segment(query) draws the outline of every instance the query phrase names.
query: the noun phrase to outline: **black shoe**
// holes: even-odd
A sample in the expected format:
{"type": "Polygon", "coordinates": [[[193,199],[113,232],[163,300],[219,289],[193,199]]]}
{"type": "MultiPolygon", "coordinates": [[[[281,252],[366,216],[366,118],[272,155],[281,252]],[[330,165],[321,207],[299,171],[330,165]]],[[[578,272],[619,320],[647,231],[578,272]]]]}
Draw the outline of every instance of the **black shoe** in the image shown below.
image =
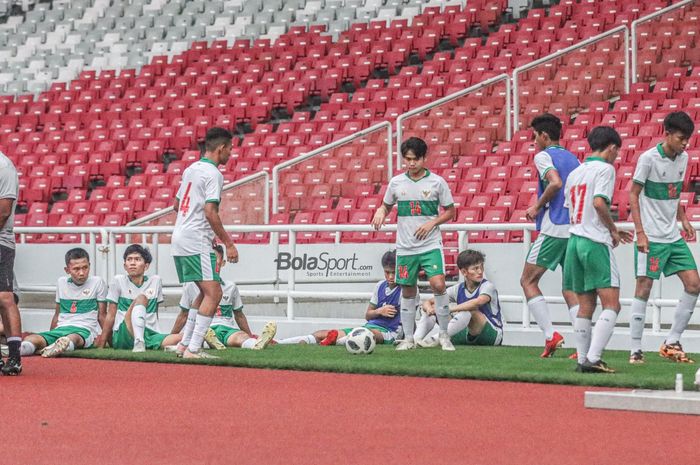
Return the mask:
{"type": "Polygon", "coordinates": [[[616,371],[609,367],[606,363],[601,360],[597,362],[593,363],[586,359],[583,363],[579,365],[581,372],[586,373],[614,373],[616,371]]]}
{"type": "Polygon", "coordinates": [[[3,375],[10,376],[16,376],[20,374],[22,370],[21,358],[17,357],[10,357],[4,365],[0,369],[3,375]]]}

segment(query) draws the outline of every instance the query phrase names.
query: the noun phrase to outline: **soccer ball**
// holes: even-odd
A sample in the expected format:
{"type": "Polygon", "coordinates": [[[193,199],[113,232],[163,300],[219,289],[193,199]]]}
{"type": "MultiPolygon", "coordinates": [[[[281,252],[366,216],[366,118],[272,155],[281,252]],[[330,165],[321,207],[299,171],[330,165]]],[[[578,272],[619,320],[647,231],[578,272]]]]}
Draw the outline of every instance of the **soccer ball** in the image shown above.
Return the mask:
{"type": "Polygon", "coordinates": [[[373,333],[368,329],[363,327],[359,327],[351,330],[347,337],[346,344],[345,344],[347,351],[354,355],[359,354],[371,354],[375,348],[376,345],[373,333]]]}

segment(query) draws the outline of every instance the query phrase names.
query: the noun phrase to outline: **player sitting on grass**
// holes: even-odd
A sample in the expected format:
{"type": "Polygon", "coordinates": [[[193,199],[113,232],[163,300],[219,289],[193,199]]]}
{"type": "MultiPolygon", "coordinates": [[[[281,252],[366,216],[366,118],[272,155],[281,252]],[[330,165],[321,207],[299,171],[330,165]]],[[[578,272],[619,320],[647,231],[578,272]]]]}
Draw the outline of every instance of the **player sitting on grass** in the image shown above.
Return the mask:
{"type": "Polygon", "coordinates": [[[100,343],[100,327],[105,318],[106,306],[107,287],[102,278],[95,276],[90,276],[90,264],[88,252],[81,248],[72,248],[65,255],[65,271],[69,276],[60,277],[57,284],[55,313],[53,317],[49,331],[26,336],[21,344],[21,355],[30,355],[40,352],[43,357],[55,357],[65,352],[69,352],[75,349],[88,348],[95,342],[100,343]]]}
{"type": "Polygon", "coordinates": [[[694,131],[694,122],[685,112],[672,112],[664,120],[665,137],[663,141],[640,156],[637,162],[630,194],[630,206],[637,237],[635,252],[635,264],[636,286],[630,319],[631,350],[629,361],[633,364],[643,363],[642,340],[647,302],[654,280],[659,279],[662,273],[666,276],[677,274],[684,287],[676,308],[672,326],[659,352],[662,357],[681,363],[694,363],[684,352],[680,342],[680,338],[692,315],[700,292],[700,279],[692,253],[678,230],[676,222],[680,222],[688,240],[693,241],[697,233],[687,218],[680,197],[684,178],[687,174],[688,156],[685,150],[694,131]]]}
{"type": "MultiPolygon", "coordinates": [[[[238,347],[246,349],[261,350],[268,346],[276,333],[276,322],[267,322],[260,336],[256,338],[251,331],[246,317],[243,311],[243,305],[238,288],[234,282],[221,280],[222,298],[217,308],[211,325],[204,339],[211,348],[220,349],[227,347],[238,347]]],[[[180,302],[181,311],[173,328],[173,333],[179,332],[183,327],[189,311],[199,294],[199,290],[194,282],[187,282],[183,288],[183,292],[180,302]]],[[[216,254],[217,266],[219,270],[225,265],[224,252],[220,244],[213,248],[216,254]]]]}
{"type": "MultiPolygon", "coordinates": [[[[449,298],[451,317],[447,330],[453,344],[458,345],[500,345],[503,337],[503,327],[498,292],[493,284],[484,278],[485,257],[481,252],[474,250],[465,250],[460,253],[457,259],[457,265],[465,281],[447,288],[447,294],[449,298]]],[[[421,347],[436,347],[440,343],[436,336],[426,337],[435,326],[437,322],[435,311],[435,299],[429,299],[423,303],[424,312],[417,325],[416,336],[417,344],[421,347]]]]}
{"type": "Polygon", "coordinates": [[[574,326],[578,358],[577,372],[614,373],[601,358],[604,349],[613,333],[617,316],[620,310],[619,294],[620,278],[613,250],[620,243],[628,243],[632,238],[631,232],[618,230],[610,215],[609,207],[611,203],[615,184],[615,169],[612,164],[617,157],[621,142],[619,134],[612,127],[600,126],[594,128],[587,137],[593,154],[586,159],[584,163],[570,173],[565,187],[566,203],[570,213],[571,235],[568,242],[564,267],[564,289],[577,293],[579,309],[574,326]],[[599,297],[603,309],[592,331],[592,317],[599,297]]]}
{"type": "MultiPolygon", "coordinates": [[[[377,283],[367,308],[365,316],[367,323],[363,326],[371,330],[377,343],[391,344],[396,339],[396,335],[401,322],[398,310],[401,292],[400,286],[395,283],[396,251],[388,251],[382,257],[381,263],[384,271],[385,279],[377,283]]],[[[342,329],[320,330],[309,335],[286,338],[277,342],[281,344],[294,344],[299,343],[314,344],[318,343],[325,346],[332,345],[341,345],[345,344],[347,334],[354,328],[346,328],[342,329]],[[338,337],[342,331],[343,337],[338,337]]]]}
{"type": "Polygon", "coordinates": [[[137,243],[127,246],[123,256],[126,275],[116,275],[110,284],[107,297],[108,311],[102,330],[104,336],[96,346],[102,348],[109,342],[113,348],[130,350],[143,353],[146,349],[153,350],[180,342],[181,336],[161,333],[158,319],[158,306],[163,302],[162,281],[158,275],[146,276],[145,273],[153,260],[149,251],[137,243]]]}

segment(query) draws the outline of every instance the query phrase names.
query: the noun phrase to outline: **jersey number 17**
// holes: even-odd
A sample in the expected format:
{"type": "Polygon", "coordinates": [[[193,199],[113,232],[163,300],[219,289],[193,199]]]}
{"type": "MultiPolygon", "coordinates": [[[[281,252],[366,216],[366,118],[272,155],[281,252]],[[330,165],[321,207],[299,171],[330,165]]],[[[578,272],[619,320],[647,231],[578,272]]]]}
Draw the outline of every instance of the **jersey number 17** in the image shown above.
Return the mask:
{"type": "Polygon", "coordinates": [[[578,224],[581,222],[583,213],[587,186],[586,184],[580,184],[572,187],[569,192],[570,196],[570,224],[578,224]]]}

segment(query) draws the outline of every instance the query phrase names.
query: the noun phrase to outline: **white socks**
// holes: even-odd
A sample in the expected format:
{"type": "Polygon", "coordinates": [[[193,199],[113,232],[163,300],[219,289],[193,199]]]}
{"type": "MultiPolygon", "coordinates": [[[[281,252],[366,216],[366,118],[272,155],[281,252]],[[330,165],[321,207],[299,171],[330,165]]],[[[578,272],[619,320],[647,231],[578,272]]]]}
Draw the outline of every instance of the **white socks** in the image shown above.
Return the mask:
{"type": "Polygon", "coordinates": [[[577,317],[574,324],[574,328],[578,358],[578,363],[582,364],[585,360],[591,344],[591,334],[592,322],[590,319],[577,317]]]}
{"type": "Polygon", "coordinates": [[[636,297],[632,300],[630,320],[630,333],[631,339],[630,352],[631,354],[642,350],[642,340],[645,321],[645,317],[647,302],[636,297]]]}
{"type": "Polygon", "coordinates": [[[246,349],[253,349],[257,341],[257,339],[253,338],[248,338],[241,344],[241,348],[246,349]]]}
{"type": "Polygon", "coordinates": [[[211,324],[213,318],[209,316],[202,315],[198,313],[196,317],[195,325],[192,334],[188,347],[189,352],[194,353],[199,352],[202,347],[204,336],[209,328],[211,324]]]}
{"type": "Polygon", "coordinates": [[[573,305],[575,306],[569,308],[568,310],[570,321],[573,327],[575,323],[577,316],[579,308],[579,305],[573,305]]]}
{"type": "Polygon", "coordinates": [[[404,338],[406,341],[413,342],[414,340],[416,308],[416,297],[406,298],[402,296],[401,299],[400,317],[404,333],[404,338]]]}
{"type": "Polygon", "coordinates": [[[341,337],[340,337],[336,340],[336,344],[334,345],[345,345],[347,340],[347,336],[343,336],[341,337]]]}
{"type": "Polygon", "coordinates": [[[690,294],[684,291],[681,295],[674,315],[674,319],[669,333],[665,341],[666,344],[671,344],[679,342],[681,335],[686,328],[694,310],[698,297],[697,295],[690,294]]]}
{"type": "Polygon", "coordinates": [[[434,294],[435,301],[436,315],[439,328],[441,333],[446,333],[450,319],[449,298],[446,293],[440,294],[434,294]]]}
{"type": "Polygon", "coordinates": [[[596,322],[595,327],[592,332],[592,336],[590,346],[587,357],[590,362],[595,363],[601,359],[602,353],[605,347],[609,341],[613,333],[618,313],[610,309],[603,309],[600,316],[596,322]]]}
{"type": "Polygon", "coordinates": [[[545,335],[546,340],[552,339],[554,332],[546,301],[545,300],[544,296],[540,295],[529,300],[527,303],[528,308],[530,312],[534,317],[538,325],[545,335]]]}
{"type": "Polygon", "coordinates": [[[20,355],[23,356],[28,356],[32,355],[36,352],[36,348],[34,344],[28,341],[22,341],[20,347],[20,355]]]}
{"type": "Polygon", "coordinates": [[[449,323],[447,332],[450,338],[454,336],[463,330],[467,328],[471,320],[472,314],[468,312],[457,312],[452,318],[449,323]]]}
{"type": "Polygon", "coordinates": [[[190,308],[188,312],[186,323],[183,329],[183,336],[180,344],[185,347],[189,345],[195,325],[198,312],[198,309],[194,308],[190,308]]]}
{"type": "Polygon", "coordinates": [[[144,342],[145,340],[144,336],[145,330],[146,307],[142,305],[136,305],[132,308],[131,317],[131,321],[134,341],[140,341],[144,342]]]}
{"type": "Polygon", "coordinates": [[[303,336],[299,336],[282,339],[276,342],[279,344],[297,344],[301,342],[304,342],[308,344],[317,344],[316,338],[312,335],[305,335],[303,336]]]}

